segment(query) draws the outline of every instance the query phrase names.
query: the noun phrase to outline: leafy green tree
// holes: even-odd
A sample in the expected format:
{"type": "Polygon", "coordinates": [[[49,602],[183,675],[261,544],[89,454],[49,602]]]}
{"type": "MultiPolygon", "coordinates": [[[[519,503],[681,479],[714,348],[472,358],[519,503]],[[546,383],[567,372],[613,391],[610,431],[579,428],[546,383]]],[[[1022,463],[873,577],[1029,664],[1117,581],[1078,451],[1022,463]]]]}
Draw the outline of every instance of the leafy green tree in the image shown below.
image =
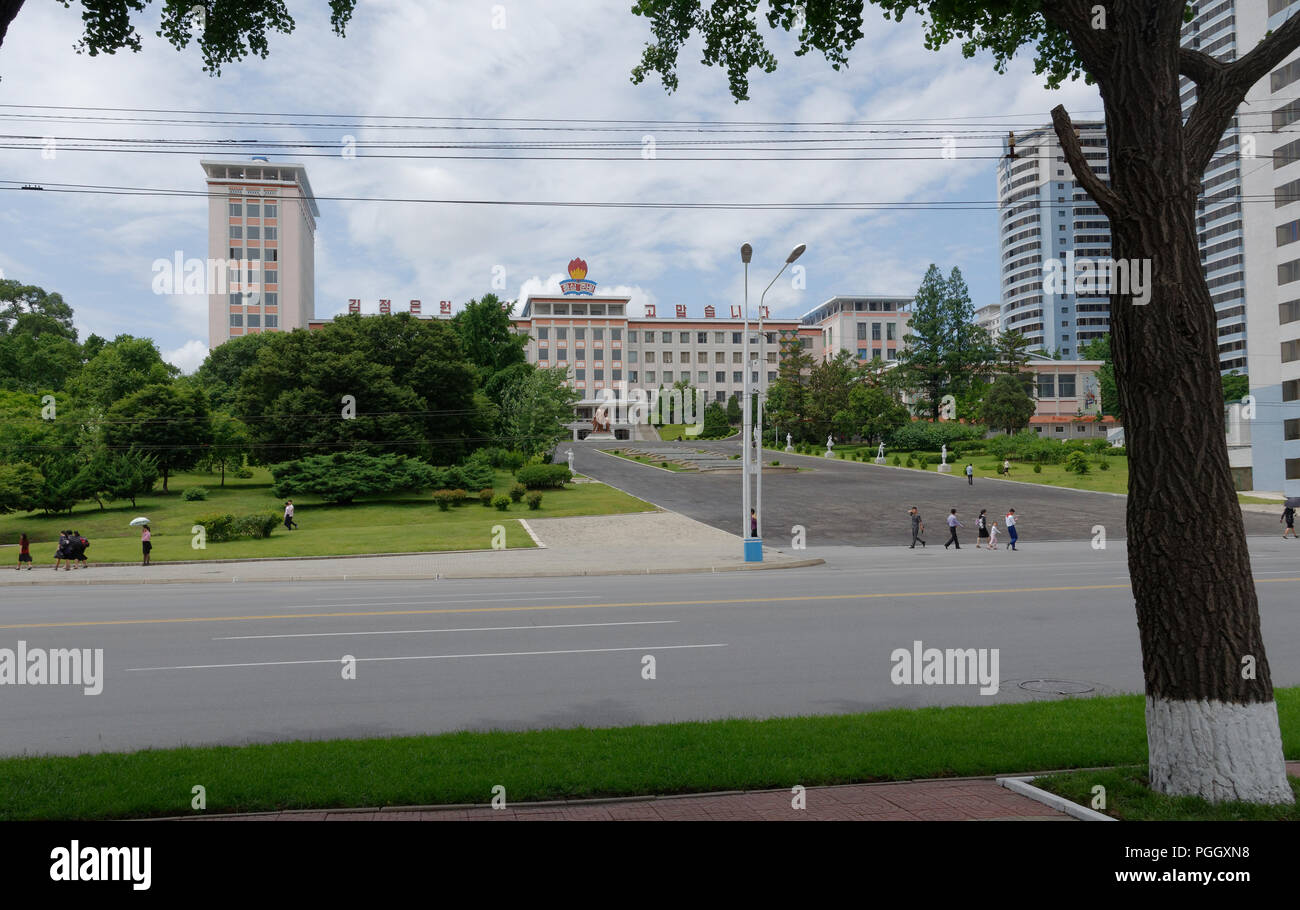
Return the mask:
{"type": "Polygon", "coordinates": [[[1029,341],[1020,331],[1013,329],[1008,329],[1001,332],[994,340],[993,362],[1001,373],[1014,374],[1019,373],[1028,361],[1029,357],[1028,353],[1029,341]]]}
{"type": "Polygon", "coordinates": [[[1032,380],[1028,374],[1006,374],[998,376],[988,390],[984,398],[981,417],[990,426],[1002,429],[1010,436],[1027,426],[1036,409],[1036,404],[1031,394],[1032,380]]]}
{"type": "Polygon", "coordinates": [[[715,401],[707,404],[704,409],[703,418],[703,428],[700,436],[707,439],[727,437],[732,433],[731,426],[727,419],[726,407],[720,402],[715,401]]]}
{"type": "MultiPolygon", "coordinates": [[[[282,0],[204,0],[200,3],[192,0],[164,0],[157,34],[179,51],[196,44],[204,62],[203,69],[214,76],[219,75],[223,64],[242,60],[251,52],[263,59],[269,54],[269,38],[273,33],[290,34],[294,29],[295,23],[282,0]],[[203,19],[196,19],[195,7],[203,8],[203,19]]],[[[95,56],[127,49],[138,53],[144,45],[131,17],[144,11],[150,0],[78,0],[85,29],[75,46],[78,52],[95,56]]],[[[343,37],[357,0],[329,0],[331,26],[338,36],[343,37]]],[[[7,0],[0,4],[0,45],[10,24],[24,4],[24,0],[7,0]]],[[[76,0],[58,0],[66,7],[71,7],[76,0]]]]}
{"type": "Polygon", "coordinates": [[[566,425],[573,420],[573,407],[579,396],[567,383],[567,368],[540,368],[530,367],[516,375],[515,381],[502,391],[500,407],[503,441],[513,448],[530,456],[549,451],[569,432],[566,425]]]}
{"type": "Polygon", "coordinates": [[[526,361],[525,349],[528,339],[526,334],[514,331],[510,318],[514,304],[505,304],[495,295],[489,293],[478,299],[469,301],[451,320],[467,358],[480,372],[485,379],[497,372],[526,361]]]}
{"type": "Polygon", "coordinates": [[[1224,403],[1238,402],[1250,393],[1250,386],[1249,377],[1234,370],[1221,377],[1224,403]]]}
{"type": "Polygon", "coordinates": [[[274,483],[271,492],[278,498],[314,494],[329,502],[348,504],[361,497],[427,489],[434,484],[436,470],[421,461],[394,454],[369,455],[361,452],[339,452],[329,455],[311,456],[292,462],[271,466],[274,483]]]}
{"type": "Polygon", "coordinates": [[[0,464],[0,515],[18,511],[32,511],[38,507],[38,498],[44,479],[38,469],[27,463],[20,462],[11,464],[0,464]]]}
{"type": "Polygon", "coordinates": [[[163,482],[163,492],[167,492],[171,473],[193,467],[205,454],[212,441],[212,425],[205,392],[178,383],[149,385],[113,405],[107,413],[103,430],[104,441],[111,449],[124,450],[131,449],[155,457],[163,482]]]}
{"type": "Polygon", "coordinates": [[[849,392],[856,373],[856,366],[848,351],[840,351],[835,356],[814,365],[810,371],[806,409],[804,416],[806,432],[815,440],[824,440],[826,436],[832,433],[843,436],[855,433],[854,418],[849,409],[849,392]]]}
{"type": "Polygon", "coordinates": [[[221,477],[220,486],[224,487],[226,472],[242,467],[251,450],[249,429],[245,423],[223,411],[212,414],[212,439],[210,448],[200,461],[200,468],[211,471],[219,471],[221,477]]]}
{"type": "Polygon", "coordinates": [[[871,385],[865,382],[856,382],[849,391],[849,409],[852,416],[853,433],[871,442],[879,442],[909,421],[909,413],[906,407],[885,388],[871,385]]]}
{"type": "MultiPolygon", "coordinates": [[[[728,422],[731,426],[739,425],[742,420],[742,411],[738,395],[733,393],[726,402],[725,415],[728,422]]],[[[770,400],[770,393],[773,386],[769,386],[769,402],[770,400]]]]}
{"type": "Polygon", "coordinates": [[[39,287],[24,285],[12,279],[0,279],[0,388],[27,391],[47,390],[58,391],[82,366],[82,352],[72,320],[72,308],[56,293],[48,293],[39,287]]]}
{"type": "Polygon", "coordinates": [[[216,410],[228,409],[234,406],[237,398],[241,375],[256,363],[259,352],[274,340],[277,333],[261,332],[234,337],[212,349],[191,379],[207,392],[212,407],[216,410]]]}
{"type": "Polygon", "coordinates": [[[73,322],[73,310],[58,293],[50,293],[36,286],[24,285],[14,279],[0,279],[0,336],[16,332],[38,335],[45,333],[54,334],[73,341],[77,340],[73,322]]]}
{"type": "Polygon", "coordinates": [[[950,386],[948,347],[949,329],[945,305],[946,283],[937,265],[931,263],[914,297],[908,331],[904,336],[905,346],[899,357],[895,378],[915,394],[917,406],[930,414],[932,420],[938,421],[944,395],[948,394],[950,386]]]}
{"type": "MultiPolygon", "coordinates": [[[[1288,805],[1296,798],[1287,782],[1272,682],[1260,628],[1257,596],[1224,437],[1215,309],[1200,261],[1197,210],[1204,175],[1249,90],[1300,47],[1300,17],[1292,16],[1253,45],[1220,59],[1181,42],[1189,4],[1181,0],[876,0],[873,4],[898,21],[913,12],[922,20],[926,45],[935,50],[958,40],[966,56],[989,50],[1000,72],[1026,44],[1035,48],[1035,67],[1051,89],[1083,75],[1097,85],[1104,107],[1110,160],[1106,177],[1093,172],[1065,107],[1052,110],[1054,131],[1073,176],[1110,222],[1112,257],[1150,269],[1149,294],[1113,293],[1109,302],[1115,374],[1129,451],[1128,557],[1142,650],[1147,703],[1150,784],[1159,793],[1288,805]],[[1185,496],[1187,478],[1197,477],[1198,497],[1185,496]],[[1241,673],[1241,655],[1251,655],[1253,673],[1241,673]],[[1206,528],[1205,513],[1223,517],[1206,528]],[[1183,77],[1196,89],[1184,92],[1183,77]]],[[[777,65],[760,29],[798,30],[796,55],[818,50],[838,69],[862,36],[863,0],[766,0],[767,17],[753,15],[759,0],[637,0],[632,11],[651,20],[653,36],[632,76],[636,83],[657,72],[669,90],[676,88],[678,51],[698,32],[703,38],[703,63],[726,67],[733,98],[747,98],[748,74],[755,68],[771,73],[777,65]]]]}
{"type": "Polygon", "coordinates": [[[122,334],[107,344],[67,383],[67,389],[78,404],[103,410],[148,386],[168,383],[180,373],[177,368],[164,362],[153,340],[122,334]]]}
{"type": "Polygon", "coordinates": [[[158,462],[154,457],[135,451],[115,453],[110,458],[106,472],[107,482],[105,493],[110,500],[129,500],[132,507],[136,507],[137,498],[149,494],[152,490],[159,476],[158,462]]]}
{"type": "Polygon", "coordinates": [[[41,477],[41,485],[33,500],[34,506],[48,514],[70,513],[77,502],[88,497],[84,484],[85,479],[81,472],[84,464],[74,454],[54,453],[42,457],[36,465],[41,477]]]}

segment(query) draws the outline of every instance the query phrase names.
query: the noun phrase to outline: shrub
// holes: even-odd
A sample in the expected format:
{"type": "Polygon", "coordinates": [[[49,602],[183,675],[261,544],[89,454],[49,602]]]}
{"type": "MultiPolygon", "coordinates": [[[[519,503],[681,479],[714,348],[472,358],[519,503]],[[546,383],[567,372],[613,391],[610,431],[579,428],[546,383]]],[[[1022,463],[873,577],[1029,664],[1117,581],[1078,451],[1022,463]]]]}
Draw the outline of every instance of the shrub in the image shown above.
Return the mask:
{"type": "Polygon", "coordinates": [[[539,492],[531,492],[526,495],[526,500],[529,510],[539,510],[542,500],[542,494],[539,492]]]}
{"type": "Polygon", "coordinates": [[[451,501],[453,506],[459,506],[463,504],[468,500],[469,496],[468,492],[464,489],[460,488],[456,488],[449,491],[451,494],[451,501]]]}
{"type": "Polygon", "coordinates": [[[194,523],[204,527],[207,541],[218,542],[231,540],[235,538],[234,528],[235,524],[235,519],[233,515],[228,513],[215,513],[210,515],[199,516],[194,519],[194,523]]]}
{"type": "Polygon", "coordinates": [[[1087,441],[1087,446],[1088,450],[1098,454],[1105,453],[1110,449],[1110,444],[1106,439],[1100,438],[1087,441]]]}
{"type": "Polygon", "coordinates": [[[567,466],[562,464],[543,464],[524,467],[516,473],[516,480],[530,490],[543,489],[561,488],[572,479],[572,475],[567,466]]]}
{"type": "Polygon", "coordinates": [[[938,452],[943,444],[947,444],[950,450],[954,447],[954,443],[963,440],[977,440],[982,438],[988,429],[982,425],[971,425],[952,422],[933,423],[926,421],[916,421],[905,424],[894,431],[886,441],[888,446],[901,449],[932,450],[938,452]]]}
{"type": "Polygon", "coordinates": [[[419,460],[390,454],[376,456],[358,452],[339,452],[329,455],[309,456],[300,460],[275,465],[270,469],[274,480],[271,493],[280,499],[314,493],[328,502],[347,504],[362,496],[446,486],[438,482],[437,471],[419,460]]]}
{"type": "Polygon", "coordinates": [[[516,471],[526,465],[526,458],[524,454],[520,452],[511,450],[506,452],[501,461],[496,467],[509,471],[516,471]]]}
{"type": "Polygon", "coordinates": [[[509,497],[511,501],[517,503],[521,501],[527,490],[526,486],[521,483],[515,483],[511,488],[509,492],[509,497]]]}
{"type": "Polygon", "coordinates": [[[452,490],[442,489],[433,492],[433,500],[441,511],[448,511],[455,502],[455,496],[452,490]]]}
{"type": "Polygon", "coordinates": [[[487,507],[491,505],[495,491],[489,487],[480,490],[477,495],[483,506],[487,507]]]}
{"type": "Polygon", "coordinates": [[[906,461],[906,467],[913,468],[916,466],[916,462],[913,453],[909,452],[908,457],[906,461]]]}
{"type": "Polygon", "coordinates": [[[1035,463],[1033,468],[1033,472],[1037,474],[1042,474],[1042,464],[1035,463]]]}
{"type": "Polygon", "coordinates": [[[1107,449],[1107,454],[1117,456],[1126,456],[1126,446],[1112,446],[1107,449]]]}
{"type": "Polygon", "coordinates": [[[775,467],[776,466],[780,466],[780,461],[778,460],[772,460],[770,464],[775,467]]]}
{"type": "Polygon", "coordinates": [[[1089,472],[1089,463],[1085,454],[1080,451],[1072,451],[1069,455],[1065,462],[1067,470],[1083,476],[1089,472]]]}
{"type": "Polygon", "coordinates": [[[186,488],[182,494],[183,501],[202,501],[207,499],[208,495],[207,489],[201,486],[186,488]]]}
{"type": "Polygon", "coordinates": [[[900,456],[896,453],[893,457],[891,464],[895,466],[899,466],[902,464],[900,456]]]}
{"type": "Polygon", "coordinates": [[[236,519],[234,523],[234,532],[236,537],[245,537],[257,539],[269,538],[281,520],[281,516],[273,512],[246,515],[236,519]]]}
{"type": "Polygon", "coordinates": [[[500,511],[507,511],[512,501],[509,495],[503,494],[499,494],[490,499],[491,505],[500,511]]]}
{"type": "Polygon", "coordinates": [[[1109,461],[1103,456],[1099,461],[1099,470],[1104,471],[1109,471],[1109,461]]]}
{"type": "Polygon", "coordinates": [[[919,467],[923,469],[927,468],[930,464],[929,457],[922,455],[919,459],[919,467]]]}
{"type": "Polygon", "coordinates": [[[251,467],[244,465],[233,472],[233,476],[240,479],[249,479],[254,476],[254,472],[251,467]]]}

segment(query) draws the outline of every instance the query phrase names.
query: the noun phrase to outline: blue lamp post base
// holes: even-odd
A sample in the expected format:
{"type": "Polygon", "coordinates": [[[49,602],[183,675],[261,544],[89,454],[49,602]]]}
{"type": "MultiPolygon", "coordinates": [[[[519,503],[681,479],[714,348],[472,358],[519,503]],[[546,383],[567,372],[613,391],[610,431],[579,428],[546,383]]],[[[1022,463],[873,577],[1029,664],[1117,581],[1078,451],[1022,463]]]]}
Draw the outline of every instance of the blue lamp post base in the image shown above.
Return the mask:
{"type": "Polygon", "coordinates": [[[763,555],[762,542],[761,538],[755,538],[752,537],[744,539],[744,562],[763,562],[763,555]]]}

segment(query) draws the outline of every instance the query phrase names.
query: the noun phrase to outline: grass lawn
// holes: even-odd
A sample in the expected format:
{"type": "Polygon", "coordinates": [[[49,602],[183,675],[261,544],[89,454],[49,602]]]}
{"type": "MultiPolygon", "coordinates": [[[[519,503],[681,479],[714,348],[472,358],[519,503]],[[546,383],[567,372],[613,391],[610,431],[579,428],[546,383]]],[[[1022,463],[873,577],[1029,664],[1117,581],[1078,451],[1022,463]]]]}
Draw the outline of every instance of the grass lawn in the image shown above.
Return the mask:
{"type": "MultiPolygon", "coordinates": [[[[191,529],[197,517],[217,513],[282,512],[282,502],[270,494],[270,472],[263,468],[244,481],[227,475],[225,488],[218,486],[219,477],[205,474],[183,474],[172,476],[168,495],[158,491],[138,499],[135,508],[126,503],[110,503],[102,510],[92,502],[79,504],[70,515],[13,514],[0,516],[0,562],[5,568],[16,562],[16,543],[20,532],[28,533],[36,566],[52,565],[59,529],[74,528],[92,542],[87,554],[91,563],[136,562],[140,559],[139,531],[127,525],[137,515],[151,518],[153,561],[337,555],[385,552],[489,549],[494,525],[505,525],[507,547],[533,547],[534,543],[515,518],[545,518],[652,511],[654,506],[600,483],[569,484],[564,490],[544,490],[540,510],[532,511],[521,501],[504,512],[482,506],[476,498],[447,512],[440,512],[427,492],[357,502],[351,505],[330,505],[313,496],[295,498],[297,530],[288,532],[280,524],[269,539],[209,543],[204,550],[191,548],[191,529]],[[183,489],[201,485],[209,490],[208,500],[188,502],[180,498],[183,489]]],[[[498,493],[506,493],[515,481],[510,473],[498,471],[493,486],[498,493]]]]}
{"type": "Polygon", "coordinates": [[[1153,793],[1148,789],[1146,765],[1136,765],[1111,769],[1045,776],[1033,780],[1033,785],[1066,798],[1082,806],[1091,807],[1093,798],[1092,787],[1099,785],[1105,788],[1105,808],[1097,810],[1119,819],[1137,821],[1186,820],[1232,821],[1249,820],[1300,821],[1300,779],[1289,778],[1297,797],[1297,806],[1264,806],[1242,803],[1227,803],[1213,804],[1196,797],[1171,797],[1153,793]]]}
{"type": "MultiPolygon", "coordinates": [[[[703,722],[612,728],[445,734],[437,736],[280,743],[240,747],[152,750],[123,754],[0,759],[0,820],[121,818],[190,814],[191,788],[197,783],[206,787],[209,812],[340,807],[488,802],[493,785],[503,784],[511,801],[756,789],[1137,764],[1147,757],[1143,697],[1134,695],[977,707],[931,708],[833,716],[703,722]]],[[[1276,693],[1285,754],[1300,757],[1300,689],[1279,689],[1276,693]]]]}
{"type": "Polygon", "coordinates": [[[676,472],[695,472],[695,469],[686,467],[675,463],[653,459],[642,455],[632,455],[619,450],[603,450],[608,454],[638,463],[661,468],[676,472]]]}

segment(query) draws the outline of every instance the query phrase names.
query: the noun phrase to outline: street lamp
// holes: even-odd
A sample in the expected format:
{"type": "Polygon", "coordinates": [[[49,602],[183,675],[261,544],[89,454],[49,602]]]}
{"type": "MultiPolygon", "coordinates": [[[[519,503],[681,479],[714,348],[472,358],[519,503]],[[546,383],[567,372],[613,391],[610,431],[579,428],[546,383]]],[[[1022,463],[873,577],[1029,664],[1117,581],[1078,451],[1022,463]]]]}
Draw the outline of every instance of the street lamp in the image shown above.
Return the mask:
{"type": "Polygon", "coordinates": [[[742,542],[749,538],[750,487],[749,483],[750,467],[750,450],[747,443],[751,434],[750,377],[748,366],[748,346],[749,342],[748,321],[748,266],[752,257],[752,246],[747,242],[741,246],[741,259],[744,266],[744,322],[743,355],[745,372],[742,387],[742,400],[743,408],[741,441],[742,455],[742,542]]]}
{"type": "MultiPolygon", "coordinates": [[[[758,537],[762,539],[762,520],[763,512],[761,504],[762,482],[762,418],[766,392],[765,345],[765,336],[763,331],[764,301],[766,294],[783,273],[786,267],[796,261],[805,251],[807,247],[806,243],[799,243],[791,251],[781,269],[769,284],[760,297],[759,316],[759,380],[757,424],[754,435],[757,444],[755,459],[757,464],[756,479],[756,497],[758,524],[758,537]]],[[[749,378],[750,373],[747,364],[746,377],[749,378]]],[[[746,326],[746,338],[748,333],[746,326]]]]}

